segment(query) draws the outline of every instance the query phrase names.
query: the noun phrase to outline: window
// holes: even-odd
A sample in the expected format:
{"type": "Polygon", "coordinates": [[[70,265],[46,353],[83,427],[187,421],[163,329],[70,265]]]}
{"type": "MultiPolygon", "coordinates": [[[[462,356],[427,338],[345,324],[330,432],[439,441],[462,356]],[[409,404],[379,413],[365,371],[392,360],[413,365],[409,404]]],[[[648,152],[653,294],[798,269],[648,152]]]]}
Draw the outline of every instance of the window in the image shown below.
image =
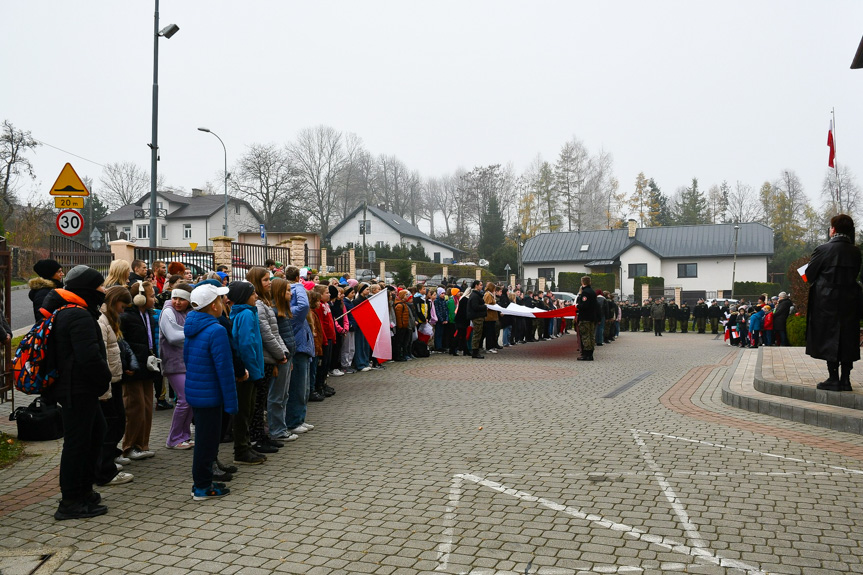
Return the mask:
{"type": "Polygon", "coordinates": [[[554,281],[555,275],[555,268],[538,268],[538,277],[544,278],[548,281],[554,281]]]}
{"type": "Polygon", "coordinates": [[[162,224],[161,227],[161,238],[163,239],[167,239],[167,226],[166,224],[162,224]]]}
{"type": "Polygon", "coordinates": [[[235,205],[235,214],[240,214],[240,206],[239,202],[235,202],[234,207],[235,205]]]}
{"type": "Polygon", "coordinates": [[[433,257],[433,262],[439,264],[441,261],[441,252],[434,252],[433,257]]]}
{"type": "Polygon", "coordinates": [[[137,239],[149,239],[149,224],[137,224],[137,239]]]}
{"type": "Polygon", "coordinates": [[[157,209],[159,210],[163,209],[163,202],[157,202],[157,209]]]}
{"type": "Polygon", "coordinates": [[[192,231],[191,224],[187,223],[183,225],[183,238],[186,239],[191,239],[192,237],[192,231]]]}
{"type": "Polygon", "coordinates": [[[586,252],[589,248],[589,244],[583,244],[582,246],[581,244],[580,251],[582,252],[586,252]]]}
{"type": "Polygon", "coordinates": [[[376,248],[381,249],[385,248],[384,247],[384,241],[377,241],[375,245],[376,245],[376,248]]]}
{"type": "Polygon", "coordinates": [[[697,263],[687,263],[685,264],[678,264],[678,278],[693,278],[697,277],[697,263]]]}
{"type": "Polygon", "coordinates": [[[131,237],[131,226],[124,226],[122,230],[122,231],[127,239],[130,237],[131,237]]]}
{"type": "Polygon", "coordinates": [[[628,271],[628,277],[632,278],[635,277],[647,277],[647,263],[642,264],[629,264],[628,271]]]}

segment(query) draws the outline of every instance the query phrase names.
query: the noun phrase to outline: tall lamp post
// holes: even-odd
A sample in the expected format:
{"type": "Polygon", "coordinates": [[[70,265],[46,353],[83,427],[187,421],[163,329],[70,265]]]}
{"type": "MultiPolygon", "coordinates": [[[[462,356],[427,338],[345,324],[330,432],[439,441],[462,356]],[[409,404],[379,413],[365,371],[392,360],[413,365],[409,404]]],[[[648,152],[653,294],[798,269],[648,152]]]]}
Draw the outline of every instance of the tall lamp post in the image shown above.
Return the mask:
{"type": "Polygon", "coordinates": [[[154,249],[157,245],[157,219],[158,213],[157,194],[157,162],[159,158],[158,149],[158,43],[160,35],[170,39],[180,28],[175,24],[170,24],[159,31],[159,0],[155,0],[154,29],[154,55],[152,101],[152,136],[150,145],[151,151],[150,213],[149,226],[149,246],[154,249]]]}
{"type": "Polygon", "coordinates": [[[735,293],[736,271],[737,247],[738,243],[738,239],[739,225],[735,224],[734,229],[735,234],[734,239],[734,257],[733,261],[732,282],[731,299],[734,300],[735,293]]]}
{"type": "Polygon", "coordinates": [[[227,170],[227,155],[226,148],[223,141],[216,133],[205,127],[199,127],[198,130],[204,132],[212,134],[219,140],[223,147],[224,153],[224,198],[225,202],[224,209],[224,214],[223,235],[228,236],[228,179],[230,175],[227,170]]]}

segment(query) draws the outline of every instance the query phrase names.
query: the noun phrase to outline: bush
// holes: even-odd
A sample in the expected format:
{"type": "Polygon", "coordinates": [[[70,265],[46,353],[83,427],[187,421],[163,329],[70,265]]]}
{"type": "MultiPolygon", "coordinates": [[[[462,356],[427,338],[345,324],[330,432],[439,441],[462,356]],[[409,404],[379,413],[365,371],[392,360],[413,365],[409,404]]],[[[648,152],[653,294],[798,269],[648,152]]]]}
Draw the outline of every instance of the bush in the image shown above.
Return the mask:
{"type": "Polygon", "coordinates": [[[580,279],[586,274],[577,272],[559,272],[558,277],[558,286],[560,291],[575,293],[577,293],[580,288],[580,279]]]}
{"type": "Polygon", "coordinates": [[[641,301],[642,285],[646,284],[650,287],[659,287],[664,288],[664,278],[662,277],[638,276],[634,278],[634,291],[633,291],[636,303],[637,302],[641,301]]]}
{"type": "Polygon", "coordinates": [[[788,316],[786,328],[790,346],[806,346],[806,317],[802,315],[788,316]]]}
{"type": "Polygon", "coordinates": [[[594,290],[601,290],[604,292],[613,292],[616,287],[616,276],[612,273],[590,273],[588,274],[580,272],[560,272],[558,275],[558,290],[552,291],[561,291],[574,293],[578,293],[581,286],[581,278],[585,276],[591,277],[591,284],[594,290]]]}
{"type": "Polygon", "coordinates": [[[757,296],[765,293],[769,296],[776,295],[782,290],[779,283],[759,282],[734,282],[734,291],[735,295],[740,294],[744,296],[757,296]]]}
{"type": "Polygon", "coordinates": [[[393,273],[393,280],[395,284],[402,284],[409,287],[412,283],[414,278],[411,274],[412,263],[408,260],[397,260],[390,270],[390,262],[387,262],[387,270],[393,273]]]}
{"type": "Polygon", "coordinates": [[[791,287],[791,299],[798,313],[805,317],[807,312],[808,304],[809,284],[803,281],[802,277],[798,274],[797,270],[811,260],[810,256],[804,256],[792,262],[787,271],[787,277],[789,278],[791,287]]]}

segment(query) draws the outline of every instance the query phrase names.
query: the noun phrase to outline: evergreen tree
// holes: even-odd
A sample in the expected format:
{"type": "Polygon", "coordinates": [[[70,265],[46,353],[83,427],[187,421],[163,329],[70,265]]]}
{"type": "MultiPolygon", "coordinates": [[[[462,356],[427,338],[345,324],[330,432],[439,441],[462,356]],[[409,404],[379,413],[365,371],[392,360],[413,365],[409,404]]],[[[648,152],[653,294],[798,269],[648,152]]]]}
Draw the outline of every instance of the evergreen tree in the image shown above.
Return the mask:
{"type": "Polygon", "coordinates": [[[668,226],[674,225],[674,219],[669,206],[668,198],[663,194],[661,190],[652,177],[648,183],[650,202],[652,206],[655,206],[655,210],[652,214],[649,224],[651,227],[668,226]]]}
{"type": "Polygon", "coordinates": [[[693,178],[691,186],[683,189],[680,198],[677,208],[677,215],[676,220],[679,225],[693,225],[709,223],[708,203],[703,193],[698,188],[698,183],[697,178],[693,178]]]}
{"type": "Polygon", "coordinates": [[[554,174],[550,165],[548,162],[543,162],[539,170],[533,187],[538,200],[545,226],[551,232],[555,232],[560,230],[562,226],[562,218],[559,212],[554,174]]]}
{"type": "Polygon", "coordinates": [[[629,206],[634,213],[635,218],[640,228],[649,226],[652,219],[651,214],[651,200],[648,188],[648,181],[643,171],[636,177],[635,188],[629,199],[629,206]]]}
{"type": "Polygon", "coordinates": [[[496,194],[492,194],[487,203],[482,225],[479,244],[477,248],[478,254],[481,258],[490,260],[495,251],[499,249],[504,244],[505,236],[503,219],[498,199],[496,194]]]}

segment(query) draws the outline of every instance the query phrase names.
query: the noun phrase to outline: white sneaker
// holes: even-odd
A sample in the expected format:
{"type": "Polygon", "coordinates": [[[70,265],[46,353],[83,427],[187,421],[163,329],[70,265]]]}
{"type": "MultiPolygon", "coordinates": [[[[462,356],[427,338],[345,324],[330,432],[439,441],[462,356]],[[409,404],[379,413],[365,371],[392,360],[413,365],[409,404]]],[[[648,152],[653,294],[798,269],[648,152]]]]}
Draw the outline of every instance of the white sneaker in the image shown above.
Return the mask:
{"type": "Polygon", "coordinates": [[[499,352],[495,349],[490,349],[492,350],[486,350],[491,353],[497,354],[499,352]]]}
{"type": "Polygon", "coordinates": [[[338,369],[334,369],[331,373],[330,371],[330,375],[337,377],[339,377],[345,375],[345,373],[338,369]]]}
{"type": "Polygon", "coordinates": [[[154,457],[155,453],[152,451],[144,451],[134,448],[128,453],[128,458],[132,460],[139,460],[154,457]]]}
{"type": "Polygon", "coordinates": [[[309,431],[307,428],[301,425],[297,427],[288,431],[293,434],[301,434],[305,433],[309,431]]]}
{"type": "Polygon", "coordinates": [[[121,455],[121,456],[116,457],[114,460],[116,464],[125,465],[131,464],[131,460],[127,457],[125,457],[121,455]]]}
{"type": "Polygon", "coordinates": [[[119,472],[112,480],[104,485],[108,486],[119,485],[127,483],[133,481],[133,476],[131,473],[123,472],[119,472]]]}
{"type": "Polygon", "coordinates": [[[273,438],[279,441],[287,442],[297,440],[298,436],[295,434],[289,432],[285,432],[280,435],[273,438]]]}
{"type": "Polygon", "coordinates": [[[372,370],[373,369],[369,366],[367,366],[359,370],[361,372],[367,372],[372,370]]]}
{"type": "Polygon", "coordinates": [[[300,425],[302,426],[308,428],[306,429],[312,430],[316,427],[310,423],[306,422],[304,422],[300,425]]]}
{"type": "Polygon", "coordinates": [[[118,471],[121,471],[123,469],[123,465],[119,464],[120,463],[115,463],[115,466],[118,471]]]}

